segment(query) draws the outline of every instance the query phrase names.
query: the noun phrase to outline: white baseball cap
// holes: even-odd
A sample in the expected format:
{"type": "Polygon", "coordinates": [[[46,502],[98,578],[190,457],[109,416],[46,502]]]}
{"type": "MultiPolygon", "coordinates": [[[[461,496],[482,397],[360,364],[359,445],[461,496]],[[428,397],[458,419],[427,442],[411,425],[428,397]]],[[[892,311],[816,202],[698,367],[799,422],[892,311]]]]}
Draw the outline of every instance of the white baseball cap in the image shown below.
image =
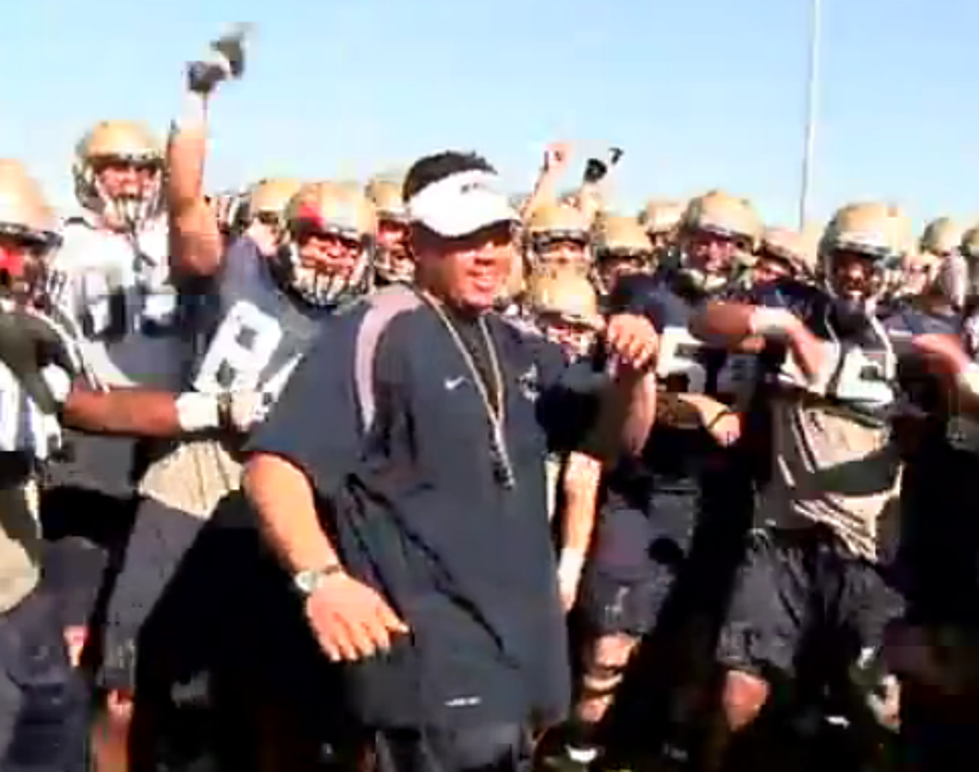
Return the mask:
{"type": "Polygon", "coordinates": [[[507,196],[498,189],[498,175],[484,170],[467,170],[451,174],[424,187],[408,200],[407,207],[411,221],[420,223],[439,235],[449,238],[461,237],[495,224],[519,222],[519,216],[509,204],[507,196]]]}

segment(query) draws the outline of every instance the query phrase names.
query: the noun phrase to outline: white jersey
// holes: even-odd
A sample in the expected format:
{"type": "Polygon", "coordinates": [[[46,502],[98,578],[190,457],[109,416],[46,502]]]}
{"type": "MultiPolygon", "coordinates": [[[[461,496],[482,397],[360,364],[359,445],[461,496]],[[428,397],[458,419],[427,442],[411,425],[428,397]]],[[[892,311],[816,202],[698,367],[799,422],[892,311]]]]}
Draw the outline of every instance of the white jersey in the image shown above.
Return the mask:
{"type": "Polygon", "coordinates": [[[142,229],[136,238],[97,228],[85,217],[68,220],[63,230],[64,243],[54,262],[56,303],[67,313],[74,317],[85,339],[86,356],[101,380],[109,385],[122,386],[138,385],[165,390],[180,391],[186,372],[190,339],[181,328],[184,321],[177,291],[170,279],[166,222],[162,219],[154,220],[142,229]]]}
{"type": "MultiPolygon", "coordinates": [[[[0,361],[0,453],[17,453],[38,461],[46,460],[62,447],[62,428],[53,404],[49,406],[47,412],[38,404],[15,374],[4,361],[0,361]]],[[[45,333],[49,355],[56,349],[60,352],[55,361],[50,361],[40,370],[40,378],[51,392],[67,393],[73,380],[80,377],[92,388],[98,389],[102,386],[84,361],[80,339],[70,320],[57,312],[46,314],[29,309],[16,310],[8,301],[0,301],[0,314],[21,313],[33,319],[45,333]]]]}
{"type": "MultiPolygon", "coordinates": [[[[16,452],[26,454],[38,460],[44,460],[61,447],[62,437],[61,429],[57,416],[44,413],[30,397],[10,370],[4,363],[0,361],[0,453],[16,452]]],[[[62,378],[71,378],[66,372],[62,378]]]]}

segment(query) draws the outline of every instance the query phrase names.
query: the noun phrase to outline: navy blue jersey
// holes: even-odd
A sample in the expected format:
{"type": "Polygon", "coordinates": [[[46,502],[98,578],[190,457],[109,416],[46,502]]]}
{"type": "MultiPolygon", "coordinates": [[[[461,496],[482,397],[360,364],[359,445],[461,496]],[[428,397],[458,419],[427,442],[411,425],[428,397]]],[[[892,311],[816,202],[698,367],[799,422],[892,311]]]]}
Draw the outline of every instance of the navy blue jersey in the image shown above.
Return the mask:
{"type": "Polygon", "coordinates": [[[690,321],[702,303],[666,277],[637,276],[617,286],[613,307],[619,310],[641,313],[651,320],[661,339],[657,375],[659,394],[656,423],[641,459],[623,461],[608,477],[610,493],[630,499],[642,499],[657,490],[696,491],[702,485],[704,472],[716,470],[726,463],[730,453],[719,446],[697,417],[691,417],[691,411],[675,405],[676,395],[694,395],[706,397],[736,410],[744,409],[750,400],[758,379],[758,358],[755,354],[740,353],[709,345],[693,336],[689,330],[690,321]]]}
{"type": "Polygon", "coordinates": [[[854,315],[847,312],[826,292],[820,288],[789,281],[768,284],[750,295],[747,302],[753,305],[788,309],[803,321],[810,332],[822,341],[826,355],[820,372],[812,382],[803,375],[790,356],[783,353],[767,360],[774,369],[769,379],[775,389],[802,391],[809,398],[826,406],[830,406],[854,418],[879,424],[885,424],[892,413],[899,391],[897,385],[897,355],[894,345],[882,323],[873,315],[854,315]]]}
{"type": "MultiPolygon", "coordinates": [[[[947,418],[948,396],[946,388],[928,371],[923,361],[916,357],[898,356],[898,380],[903,394],[912,408],[934,420],[944,422],[947,418]]],[[[959,315],[929,313],[907,305],[897,313],[884,319],[883,325],[898,355],[904,353],[913,337],[925,334],[959,335],[960,326],[959,315]]]]}
{"type": "Polygon", "coordinates": [[[242,391],[267,391],[274,396],[280,392],[293,369],[314,338],[322,319],[331,312],[305,304],[283,291],[272,276],[267,260],[248,237],[242,237],[230,248],[213,290],[215,306],[212,312],[214,319],[204,353],[195,369],[192,384],[195,390],[207,393],[242,391]]]}

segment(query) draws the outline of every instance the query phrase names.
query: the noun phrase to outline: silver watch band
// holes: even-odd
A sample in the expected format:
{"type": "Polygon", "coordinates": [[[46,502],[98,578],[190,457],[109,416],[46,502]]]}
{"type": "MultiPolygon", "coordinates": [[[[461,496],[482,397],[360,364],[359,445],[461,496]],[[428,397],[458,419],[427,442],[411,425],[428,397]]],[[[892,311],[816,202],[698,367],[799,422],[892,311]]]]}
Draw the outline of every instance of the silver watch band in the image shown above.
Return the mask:
{"type": "Polygon", "coordinates": [[[296,572],[292,578],[293,585],[298,592],[305,596],[309,596],[318,590],[327,578],[343,571],[342,564],[335,563],[318,569],[307,569],[296,572]]]}

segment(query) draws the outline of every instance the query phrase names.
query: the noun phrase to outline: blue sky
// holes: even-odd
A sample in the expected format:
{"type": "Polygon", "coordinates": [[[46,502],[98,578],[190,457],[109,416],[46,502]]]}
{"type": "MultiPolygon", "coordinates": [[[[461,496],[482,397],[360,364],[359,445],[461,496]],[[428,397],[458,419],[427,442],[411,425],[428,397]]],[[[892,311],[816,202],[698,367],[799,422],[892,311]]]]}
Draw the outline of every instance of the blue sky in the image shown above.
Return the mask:
{"type": "MultiPolygon", "coordinates": [[[[681,197],[719,186],[755,199],[766,221],[791,224],[796,218],[807,58],[808,0],[231,0],[171,0],[165,4],[127,0],[7,0],[0,32],[0,154],[25,160],[59,206],[71,205],[71,148],[88,125],[105,116],[145,119],[162,134],[179,103],[184,63],[227,23],[244,19],[256,25],[247,78],[225,90],[213,107],[209,185],[217,189],[279,172],[308,178],[366,176],[380,168],[405,165],[421,153],[450,147],[480,150],[495,163],[515,191],[531,186],[547,139],[566,138],[585,150],[615,143],[626,150],[614,183],[615,201],[629,211],[651,196],[681,197]]],[[[815,213],[823,217],[843,201],[885,197],[905,205],[918,222],[941,213],[979,220],[973,181],[979,170],[979,129],[974,30],[979,29],[979,3],[972,0],[823,0],[824,40],[814,196],[815,213]]]]}

